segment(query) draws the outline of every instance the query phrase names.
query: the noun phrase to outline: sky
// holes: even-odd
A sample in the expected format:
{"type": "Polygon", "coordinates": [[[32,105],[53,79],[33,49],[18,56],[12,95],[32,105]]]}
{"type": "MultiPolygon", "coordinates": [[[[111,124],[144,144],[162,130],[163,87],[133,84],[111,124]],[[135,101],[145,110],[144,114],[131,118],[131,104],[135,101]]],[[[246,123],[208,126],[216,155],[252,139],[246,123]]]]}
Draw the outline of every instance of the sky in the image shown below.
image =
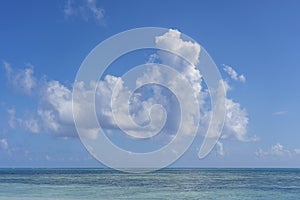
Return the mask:
{"type": "MultiPolygon", "coordinates": [[[[117,145],[130,151],[145,152],[160,147],[170,141],[178,124],[178,103],[171,91],[154,86],[142,87],[136,90],[130,100],[133,105],[129,109],[135,122],[143,126],[149,124],[148,108],[157,103],[166,107],[166,112],[171,116],[162,130],[160,136],[151,141],[147,140],[135,144],[123,133],[112,119],[110,104],[111,90],[128,70],[139,64],[156,63],[170,65],[185,76],[186,81],[192,85],[192,91],[201,105],[200,125],[194,142],[181,158],[170,166],[175,167],[300,167],[300,133],[299,120],[300,84],[299,73],[300,53],[299,49],[300,41],[299,10],[300,2],[296,1],[219,1],[99,1],[94,0],[12,1],[5,0],[0,2],[0,167],[100,167],[104,166],[89,153],[79,138],[74,124],[72,112],[72,89],[76,87],[75,80],[79,68],[87,56],[99,43],[116,34],[131,29],[145,27],[165,27],[167,32],[156,37],[156,45],[172,51],[185,53],[191,63],[185,63],[162,51],[156,51],[147,49],[127,54],[115,61],[99,79],[96,98],[97,119],[107,132],[107,136],[117,145]],[[204,47],[214,61],[221,74],[226,92],[226,114],[224,128],[220,139],[208,156],[203,159],[198,159],[198,153],[207,125],[207,121],[211,116],[207,91],[201,72],[195,67],[201,60],[197,60],[204,47]],[[188,35],[193,41],[183,40],[182,34],[188,35]]],[[[138,78],[137,85],[155,78],[169,85],[171,80],[159,75],[159,68],[151,68],[138,78]]],[[[137,127],[129,127],[127,119],[121,117],[119,122],[125,124],[123,128],[138,137],[150,130],[157,128],[162,119],[157,117],[149,130],[140,131],[137,127]]],[[[117,94],[125,98],[130,89],[122,85],[117,94]]],[[[195,125],[187,119],[184,123],[187,128],[195,129],[195,125]]],[[[88,94],[89,89],[82,89],[81,94],[88,94]]],[[[183,96],[186,91],[178,89],[183,96]]],[[[117,103],[125,102],[121,97],[117,103]]],[[[156,116],[162,116],[158,109],[156,116]]],[[[91,138],[96,133],[90,133],[91,138]]]]}

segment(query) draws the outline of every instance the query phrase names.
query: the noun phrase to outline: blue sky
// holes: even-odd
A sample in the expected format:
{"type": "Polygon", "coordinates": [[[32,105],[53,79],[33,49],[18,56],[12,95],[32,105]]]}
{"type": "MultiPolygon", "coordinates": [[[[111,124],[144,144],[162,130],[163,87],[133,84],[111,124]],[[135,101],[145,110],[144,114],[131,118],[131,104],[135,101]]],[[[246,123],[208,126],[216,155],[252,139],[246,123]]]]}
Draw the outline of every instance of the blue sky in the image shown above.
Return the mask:
{"type": "MultiPolygon", "coordinates": [[[[56,106],[61,106],[58,98],[53,97],[52,93],[59,92],[69,95],[78,69],[84,59],[92,49],[102,41],[115,34],[133,28],[152,26],[178,30],[190,36],[206,49],[215,62],[221,73],[223,78],[231,87],[227,95],[243,113],[241,118],[248,122],[241,125],[247,131],[228,133],[231,137],[220,140],[224,149],[216,148],[203,160],[198,160],[197,151],[202,137],[198,136],[190,149],[172,166],[213,167],[300,167],[300,131],[298,117],[300,110],[299,73],[300,17],[298,1],[253,1],[249,2],[235,1],[153,1],[149,2],[137,1],[81,1],[56,1],[2,1],[0,8],[0,82],[1,86],[0,99],[0,167],[100,167],[99,162],[92,158],[77,137],[72,123],[68,121],[58,122],[63,124],[63,128],[56,132],[46,128],[41,115],[45,117],[47,109],[59,110],[56,106]],[[234,73],[245,76],[245,80],[234,77],[234,73]],[[248,139],[239,139],[240,133],[248,139]]],[[[108,72],[115,76],[120,76],[120,72],[131,65],[147,61],[151,53],[146,51],[116,62],[125,66],[121,70],[116,67],[108,72]]],[[[123,142],[115,135],[116,142],[123,142]]]]}

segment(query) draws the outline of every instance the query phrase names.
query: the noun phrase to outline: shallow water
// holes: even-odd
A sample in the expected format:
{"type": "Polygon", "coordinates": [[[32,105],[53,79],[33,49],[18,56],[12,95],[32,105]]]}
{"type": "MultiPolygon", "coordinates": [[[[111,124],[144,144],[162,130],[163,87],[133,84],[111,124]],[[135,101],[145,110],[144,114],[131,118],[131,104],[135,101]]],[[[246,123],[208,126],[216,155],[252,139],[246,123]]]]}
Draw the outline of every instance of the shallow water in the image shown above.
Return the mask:
{"type": "Polygon", "coordinates": [[[131,174],[119,172],[114,170],[100,169],[0,169],[0,200],[25,199],[23,200],[48,199],[119,199],[203,199],[207,200],[212,199],[240,200],[265,199],[263,200],[274,199],[294,200],[300,198],[300,169],[166,169],[151,173],[141,174],[131,174]]]}

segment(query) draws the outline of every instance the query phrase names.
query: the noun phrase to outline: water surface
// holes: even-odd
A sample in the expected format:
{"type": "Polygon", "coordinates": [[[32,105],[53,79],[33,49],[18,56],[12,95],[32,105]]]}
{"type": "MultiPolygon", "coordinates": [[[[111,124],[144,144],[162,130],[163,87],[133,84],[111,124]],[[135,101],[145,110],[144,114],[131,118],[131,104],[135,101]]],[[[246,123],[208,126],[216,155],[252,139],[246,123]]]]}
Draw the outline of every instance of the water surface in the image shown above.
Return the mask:
{"type": "Polygon", "coordinates": [[[142,174],[131,174],[105,169],[0,169],[0,200],[11,200],[15,199],[30,200],[44,199],[49,200],[59,199],[63,200],[80,199],[200,199],[211,200],[209,199],[244,200],[263,199],[294,200],[300,198],[300,169],[166,169],[150,173],[142,174]]]}

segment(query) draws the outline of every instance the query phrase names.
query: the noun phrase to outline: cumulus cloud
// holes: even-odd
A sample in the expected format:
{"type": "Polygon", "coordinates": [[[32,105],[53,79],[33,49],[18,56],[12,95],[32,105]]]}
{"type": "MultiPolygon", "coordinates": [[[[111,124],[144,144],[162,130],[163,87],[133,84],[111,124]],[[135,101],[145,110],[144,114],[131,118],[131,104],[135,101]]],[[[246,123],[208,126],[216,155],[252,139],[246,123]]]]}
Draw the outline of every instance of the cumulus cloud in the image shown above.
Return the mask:
{"type": "Polygon", "coordinates": [[[72,91],[68,88],[57,81],[50,80],[52,81],[45,81],[45,82],[40,90],[41,98],[39,107],[37,113],[40,118],[42,122],[44,131],[49,132],[59,137],[76,137],[76,131],[74,125],[72,111],[72,91]]]}
{"type": "MultiPolygon", "coordinates": [[[[201,49],[199,44],[191,41],[185,41],[181,38],[181,34],[178,30],[170,29],[168,32],[160,36],[157,36],[155,40],[156,44],[157,47],[160,48],[164,49],[171,50],[185,57],[191,64],[196,65],[198,64],[199,60],[200,51],[201,49]]],[[[163,62],[168,63],[173,63],[175,64],[173,65],[169,65],[178,68],[176,63],[175,62],[181,61],[179,60],[181,59],[177,57],[172,54],[168,56],[166,55],[163,56],[163,62]]]]}
{"type": "MultiPolygon", "coordinates": [[[[240,103],[234,101],[225,96],[221,96],[217,94],[216,97],[217,95],[216,103],[225,101],[225,106],[226,112],[224,125],[222,134],[221,139],[231,139],[245,142],[246,141],[254,141],[258,139],[255,137],[249,137],[247,133],[247,129],[249,121],[248,115],[246,109],[241,106],[240,103]],[[221,99],[221,98],[226,98],[222,100],[221,99]]],[[[213,114],[211,110],[207,110],[204,110],[202,119],[201,123],[202,129],[200,129],[203,133],[203,126],[205,131],[208,125],[213,114]]],[[[222,83],[220,83],[220,87],[224,85],[226,95],[231,88],[230,87],[226,81],[222,81],[222,83]]],[[[209,135],[209,137],[217,137],[214,135],[209,135]]],[[[216,91],[217,93],[220,91],[216,91]]]]}
{"type": "MultiPolygon", "coordinates": [[[[97,83],[98,84],[96,97],[98,106],[97,113],[101,125],[108,128],[116,128],[120,127],[131,135],[136,137],[148,136],[154,131],[159,131],[164,121],[162,110],[154,106],[159,103],[169,115],[165,126],[169,132],[175,128],[171,123],[176,123],[180,114],[173,111],[174,106],[174,97],[167,95],[165,90],[157,86],[152,86],[148,92],[153,94],[147,98],[143,98],[142,90],[134,93],[124,85],[121,77],[116,77],[108,75],[104,80],[97,83]],[[117,114],[114,119],[112,113],[111,98],[115,99],[114,101],[117,114]],[[130,107],[127,103],[131,94],[133,94],[130,100],[130,107]],[[114,88],[118,83],[118,89],[114,88]],[[128,110],[131,112],[129,117],[128,110]],[[114,89],[114,96],[112,93],[114,89]]],[[[180,37],[180,32],[176,30],[171,30],[164,35],[156,37],[156,45],[165,49],[169,49],[187,56],[189,62],[183,60],[174,55],[170,55],[161,51],[150,56],[150,62],[160,59],[161,63],[170,65],[178,71],[186,81],[192,85],[193,91],[185,90],[178,87],[178,77],[174,77],[162,70],[158,66],[150,68],[143,73],[143,75],[136,80],[136,86],[140,87],[146,83],[152,82],[161,83],[168,87],[180,92],[182,96],[187,96],[194,92],[196,98],[201,91],[201,76],[200,71],[196,69],[194,64],[198,63],[200,48],[199,44],[187,41],[183,41],[180,37]]],[[[183,128],[187,134],[191,131],[188,129],[195,129],[198,124],[194,122],[192,114],[190,118],[185,120],[183,128]]],[[[183,107],[188,107],[194,105],[185,100],[183,107]]],[[[87,91],[86,85],[80,93],[79,97],[87,91]]],[[[80,98],[81,102],[84,101],[84,98],[80,98]]],[[[88,102],[82,104],[88,106],[88,102]]],[[[84,115],[83,111],[80,115],[84,115]]],[[[91,91],[93,88],[89,88],[91,91]]],[[[86,108],[81,108],[87,110],[86,108]]]]}
{"type": "Polygon", "coordinates": [[[255,155],[258,157],[293,157],[299,155],[300,155],[300,149],[293,149],[295,150],[288,149],[281,144],[280,143],[276,143],[276,144],[272,146],[269,150],[262,150],[260,147],[255,153],[255,155]]]}
{"type": "MultiPolygon", "coordinates": [[[[211,91],[216,93],[216,104],[219,104],[221,102],[225,102],[225,108],[226,112],[224,124],[220,140],[216,143],[217,153],[221,156],[225,155],[225,153],[222,141],[230,139],[231,140],[235,140],[243,142],[256,141],[260,139],[255,136],[249,136],[247,129],[249,121],[248,115],[246,109],[241,106],[241,104],[232,100],[227,97],[227,94],[231,89],[226,81],[222,80],[217,91],[211,91]],[[218,95],[221,91],[222,87],[224,87],[226,96],[218,95]]],[[[215,114],[204,106],[203,105],[202,110],[203,110],[200,125],[199,134],[205,134],[208,127],[213,114],[215,114]]],[[[218,129],[217,125],[211,124],[210,127],[213,131],[210,132],[210,135],[205,136],[211,138],[217,137],[218,129]]]]}
{"type": "MultiPolygon", "coordinates": [[[[77,82],[70,88],[55,80],[42,80],[37,88],[39,96],[39,105],[36,111],[35,117],[22,121],[23,126],[28,130],[36,133],[43,132],[51,134],[57,137],[68,138],[77,137],[73,116],[72,103],[72,89],[75,88],[79,91],[79,97],[81,102],[80,106],[75,104],[76,109],[81,113],[80,119],[85,126],[84,129],[85,135],[90,138],[96,138],[98,131],[97,124],[91,122],[87,116],[92,112],[92,104],[89,100],[96,88],[96,114],[102,127],[106,129],[119,129],[118,124],[135,136],[140,137],[149,135],[151,132],[160,130],[174,134],[180,119],[180,114],[175,96],[170,94],[166,89],[154,85],[133,91],[124,82],[123,78],[110,75],[106,75],[104,79],[99,81],[92,81],[88,84],[77,82]],[[113,117],[111,97],[115,105],[116,111],[118,111],[117,119],[113,117]],[[166,113],[161,112],[160,107],[155,107],[158,104],[165,108],[166,113]],[[162,122],[165,122],[164,129],[157,129],[162,126],[162,122]],[[168,114],[168,118],[164,121],[164,114],[168,114]]],[[[146,83],[153,82],[160,82],[173,89],[180,92],[182,96],[194,95],[198,102],[202,113],[200,126],[208,126],[212,114],[210,109],[207,105],[209,94],[203,87],[201,71],[195,66],[199,63],[199,57],[201,50],[200,44],[190,41],[186,41],[181,38],[181,33],[176,30],[169,30],[168,32],[155,38],[156,46],[179,53],[186,57],[187,61],[173,54],[168,53],[164,51],[160,51],[150,56],[149,62],[157,61],[161,63],[172,67],[180,73],[182,79],[191,85],[192,91],[190,91],[178,84],[178,77],[170,76],[157,66],[147,69],[136,81],[134,86],[139,87],[146,83]]],[[[247,126],[249,121],[246,110],[237,102],[225,96],[226,116],[224,130],[222,135],[222,139],[232,139],[242,141],[247,141],[254,140],[247,135],[247,126]]],[[[183,123],[184,129],[187,134],[199,125],[192,113],[183,123]]],[[[223,143],[217,142],[217,151],[219,155],[224,155],[223,143]]],[[[32,80],[37,80],[33,76],[33,68],[29,68],[22,71],[27,73],[32,80]]],[[[8,75],[13,78],[13,70],[10,66],[6,66],[8,75]]],[[[191,102],[185,101],[182,106],[186,108],[193,108],[191,102]]],[[[222,81],[222,86],[225,86],[226,93],[231,89],[226,81],[222,81]]],[[[241,81],[243,80],[242,76],[236,74],[236,78],[241,81]]],[[[202,132],[203,128],[198,133],[203,135],[206,133],[202,132]]],[[[14,116],[13,110],[10,115],[14,116]]],[[[32,84],[31,88],[36,84],[32,84]]]]}
{"type": "MultiPolygon", "coordinates": [[[[188,60],[188,63],[175,55],[162,51],[158,51],[157,56],[151,55],[151,61],[160,59],[162,64],[165,64],[174,68],[184,76],[193,87],[195,95],[198,99],[200,105],[203,112],[201,124],[207,128],[212,115],[211,109],[205,109],[205,106],[203,102],[207,102],[206,98],[210,95],[202,88],[202,76],[200,71],[195,67],[199,61],[199,56],[201,49],[199,44],[182,40],[180,31],[174,30],[168,30],[170,31],[161,36],[156,37],[156,42],[157,46],[164,49],[171,50],[186,56],[188,60]]],[[[222,139],[232,139],[240,141],[255,141],[259,138],[253,137],[249,137],[247,133],[247,128],[249,120],[246,110],[238,103],[225,96],[225,100],[219,99],[215,100],[218,102],[225,102],[226,112],[225,122],[222,135],[222,139]]],[[[151,79],[155,81],[163,77],[165,82],[169,81],[156,69],[152,71],[148,71],[146,75],[141,79],[151,79]]],[[[236,80],[243,82],[246,80],[244,75],[239,75],[230,67],[225,68],[228,69],[236,80]]],[[[217,144],[218,153],[224,156],[223,144],[219,141],[217,144]]],[[[227,94],[231,89],[227,82],[223,81],[220,85],[220,89],[224,86],[227,94]]],[[[200,135],[205,133],[203,126],[200,130],[200,135]]],[[[219,98],[223,98],[222,95],[215,95],[219,98]]],[[[195,124],[189,124],[189,126],[195,126],[195,124]]],[[[213,134],[208,137],[215,137],[213,134]]],[[[138,84],[143,81],[139,80],[138,84]]],[[[183,93],[186,91],[180,91],[183,93]]]]}
{"type": "Polygon", "coordinates": [[[8,62],[4,61],[3,60],[3,65],[6,71],[6,74],[9,81],[13,86],[14,88],[23,92],[27,94],[31,94],[32,92],[32,91],[36,85],[36,81],[33,75],[34,71],[34,69],[32,65],[28,64],[29,67],[26,68],[22,70],[19,70],[15,71],[8,62]]]}
{"type": "Polygon", "coordinates": [[[223,64],[223,69],[231,78],[232,79],[236,81],[245,82],[246,82],[246,78],[243,74],[239,75],[231,66],[223,64]]]}
{"type": "Polygon", "coordinates": [[[234,138],[240,141],[246,141],[248,140],[247,135],[247,127],[249,119],[248,118],[247,113],[245,109],[241,108],[240,104],[230,99],[226,99],[225,103],[226,109],[225,127],[224,125],[225,130],[223,136],[221,137],[225,139],[228,138],[234,138]]]}
{"type": "Polygon", "coordinates": [[[177,30],[170,29],[167,33],[156,37],[156,47],[164,49],[174,52],[183,56],[188,60],[186,61],[179,57],[173,54],[163,51],[159,51],[157,53],[163,64],[170,66],[177,70],[187,79],[194,89],[197,96],[201,91],[202,76],[200,72],[196,67],[199,62],[199,58],[201,49],[199,44],[191,41],[184,41],[181,37],[181,33],[177,30]]]}
{"type": "Polygon", "coordinates": [[[13,108],[8,109],[8,124],[10,128],[20,127],[32,133],[48,132],[52,134],[62,135],[63,137],[67,136],[76,136],[72,114],[72,97],[71,99],[72,91],[57,81],[48,81],[43,79],[39,80],[39,84],[37,86],[37,79],[34,75],[34,69],[31,65],[27,65],[27,68],[21,70],[12,68],[10,64],[4,61],[3,65],[6,71],[7,79],[17,91],[20,91],[29,96],[39,96],[39,106],[36,113],[27,113],[25,117],[20,115],[16,116],[16,110],[13,108]]]}
{"type": "MultiPolygon", "coordinates": [[[[195,94],[197,95],[201,106],[205,100],[208,95],[207,91],[203,91],[202,86],[202,76],[200,71],[195,67],[199,61],[199,57],[201,49],[199,44],[189,41],[185,41],[181,39],[181,33],[176,30],[168,30],[170,31],[161,36],[156,37],[157,46],[165,49],[174,51],[186,56],[188,59],[189,63],[185,62],[180,58],[172,54],[169,54],[163,51],[159,51],[158,54],[159,57],[162,61],[162,63],[173,67],[186,77],[190,84],[193,86],[195,94]]],[[[249,120],[246,110],[238,103],[229,98],[225,97],[226,116],[225,121],[224,128],[222,136],[223,139],[235,139],[241,141],[248,141],[255,140],[255,138],[251,138],[247,136],[247,128],[249,120]]],[[[239,75],[234,71],[232,67],[228,66],[224,66],[224,70],[228,72],[233,79],[243,82],[246,80],[244,75],[239,75]]],[[[212,115],[211,110],[205,110],[203,106],[201,107],[204,111],[201,124],[207,127],[212,115]]],[[[220,85],[220,90],[224,85],[226,94],[231,90],[229,85],[225,80],[220,85]]],[[[155,72],[147,76],[155,77],[155,72]]],[[[215,95],[219,98],[223,97],[219,95],[215,95]]],[[[221,99],[215,100],[221,102],[221,99]]],[[[214,137],[212,134],[210,137],[214,137]]],[[[203,130],[203,128],[199,130],[203,130]]]]}
{"type": "Polygon", "coordinates": [[[79,105],[75,99],[74,106],[76,112],[80,122],[80,127],[87,129],[85,130],[88,134],[88,130],[97,134],[97,124],[92,123],[88,116],[92,110],[92,102],[90,102],[90,98],[94,91],[96,86],[98,86],[96,92],[96,113],[102,128],[109,129],[121,129],[130,135],[135,137],[142,138],[150,136],[154,132],[159,131],[162,126],[163,121],[162,116],[163,116],[159,109],[158,110],[153,107],[157,102],[166,106],[169,103],[166,101],[165,96],[159,94],[159,90],[154,88],[155,96],[147,98],[142,98],[144,90],[138,91],[133,93],[130,89],[123,85],[123,80],[119,77],[107,75],[103,81],[95,82],[91,82],[89,86],[79,83],[76,85],[78,93],[78,99],[81,101],[79,105]]]}
{"type": "Polygon", "coordinates": [[[95,21],[99,23],[103,23],[104,15],[105,17],[105,10],[97,5],[97,1],[95,0],[67,0],[67,1],[64,8],[64,13],[66,17],[79,17],[85,20],[85,21],[89,21],[90,19],[94,19],[95,21]]]}

